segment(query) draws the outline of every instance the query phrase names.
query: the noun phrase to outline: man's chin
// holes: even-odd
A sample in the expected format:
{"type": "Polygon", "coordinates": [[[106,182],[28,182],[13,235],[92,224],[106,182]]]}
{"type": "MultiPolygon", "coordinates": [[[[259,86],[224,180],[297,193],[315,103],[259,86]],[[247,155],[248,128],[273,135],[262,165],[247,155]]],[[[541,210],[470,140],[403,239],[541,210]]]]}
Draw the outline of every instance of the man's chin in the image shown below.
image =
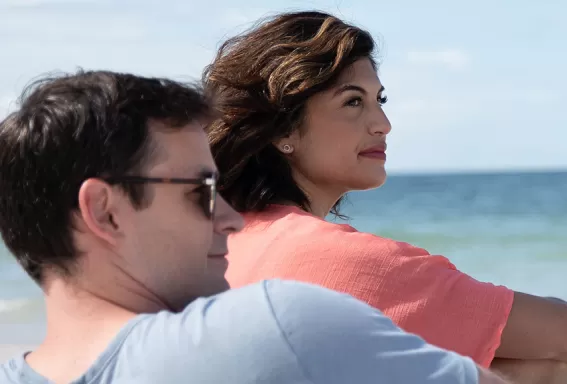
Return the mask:
{"type": "Polygon", "coordinates": [[[230,286],[227,280],[223,278],[218,278],[213,281],[212,279],[207,281],[203,291],[202,296],[207,297],[222,293],[230,289],[230,286]]]}
{"type": "Polygon", "coordinates": [[[220,256],[216,256],[212,257],[208,257],[207,260],[207,269],[209,270],[213,269],[214,270],[218,270],[222,269],[223,274],[225,273],[228,267],[229,263],[228,259],[226,257],[220,256]]]}
{"type": "Polygon", "coordinates": [[[206,290],[205,295],[209,296],[224,292],[230,289],[229,284],[225,277],[225,274],[228,267],[228,260],[223,257],[221,258],[208,258],[207,269],[204,277],[203,284],[206,290]]]}

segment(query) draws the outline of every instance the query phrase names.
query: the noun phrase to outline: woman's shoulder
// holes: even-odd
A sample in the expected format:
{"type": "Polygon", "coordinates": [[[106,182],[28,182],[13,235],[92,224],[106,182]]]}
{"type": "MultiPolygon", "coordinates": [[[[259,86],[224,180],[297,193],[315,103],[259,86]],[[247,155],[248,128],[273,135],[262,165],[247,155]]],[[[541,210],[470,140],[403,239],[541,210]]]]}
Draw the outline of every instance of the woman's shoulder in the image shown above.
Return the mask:
{"type": "Polygon", "coordinates": [[[279,205],[270,205],[267,209],[261,212],[253,212],[245,213],[244,217],[246,225],[243,232],[281,232],[281,235],[287,237],[308,236],[316,235],[321,236],[333,235],[362,234],[353,227],[347,224],[342,224],[332,223],[311,214],[295,206],[279,205]]]}
{"type": "Polygon", "coordinates": [[[327,252],[331,251],[352,254],[366,254],[370,255],[383,254],[402,254],[407,256],[416,255],[429,255],[428,251],[405,242],[396,240],[369,233],[361,232],[349,224],[340,224],[327,221],[315,216],[296,207],[295,206],[270,206],[269,210],[261,213],[245,214],[246,225],[245,232],[252,232],[263,237],[266,236],[286,244],[292,244],[312,250],[323,249],[327,252]]]}

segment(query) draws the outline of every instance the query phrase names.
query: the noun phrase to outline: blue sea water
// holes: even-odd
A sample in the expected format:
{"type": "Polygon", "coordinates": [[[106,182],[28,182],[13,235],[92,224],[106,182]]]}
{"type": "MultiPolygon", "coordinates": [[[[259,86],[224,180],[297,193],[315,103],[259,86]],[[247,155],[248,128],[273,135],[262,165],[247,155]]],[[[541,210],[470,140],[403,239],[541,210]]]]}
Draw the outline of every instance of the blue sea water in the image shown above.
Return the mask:
{"type": "Polygon", "coordinates": [[[514,289],[536,294],[557,296],[567,298],[567,283],[563,282],[567,270],[567,172],[546,173],[468,174],[390,177],[384,187],[372,191],[351,193],[342,210],[351,217],[350,224],[360,230],[403,241],[425,248],[431,253],[447,256],[458,268],[478,279],[504,285],[514,289]]]}
{"type": "MultiPolygon", "coordinates": [[[[399,176],[391,176],[381,189],[350,194],[341,211],[351,217],[347,222],[358,229],[409,243],[427,249],[430,253],[445,255],[460,269],[478,279],[508,286],[513,289],[535,294],[567,298],[567,284],[564,278],[567,273],[567,172],[536,173],[474,174],[399,176]]],[[[0,246],[0,343],[35,343],[42,335],[44,322],[41,292],[12,260],[7,251],[0,246]]]]}

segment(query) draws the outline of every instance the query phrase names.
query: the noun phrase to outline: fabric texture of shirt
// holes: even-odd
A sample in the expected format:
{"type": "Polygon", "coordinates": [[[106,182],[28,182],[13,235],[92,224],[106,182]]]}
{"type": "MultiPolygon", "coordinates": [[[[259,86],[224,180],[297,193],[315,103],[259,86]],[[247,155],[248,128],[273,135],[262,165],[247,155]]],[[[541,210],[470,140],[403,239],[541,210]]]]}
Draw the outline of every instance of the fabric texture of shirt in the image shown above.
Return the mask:
{"type": "Polygon", "coordinates": [[[246,227],[240,232],[229,236],[229,265],[226,277],[232,288],[239,287],[265,279],[279,278],[308,282],[349,294],[379,309],[404,330],[417,334],[430,343],[472,358],[481,366],[488,367],[493,359],[512,306],[514,292],[504,287],[478,281],[458,270],[446,257],[429,254],[426,250],[401,242],[358,231],[348,225],[331,223],[291,206],[272,205],[265,212],[245,214],[246,227]]]}
{"type": "MultiPolygon", "coordinates": [[[[265,281],[208,298],[198,299],[180,313],[163,312],[137,316],[126,325],[88,371],[72,384],[98,384],[213,383],[250,384],[254,383],[343,384],[389,383],[472,384],[478,382],[478,371],[472,359],[426,344],[420,337],[403,332],[381,313],[366,304],[347,295],[304,283],[271,280],[265,281]]],[[[0,384],[46,384],[51,383],[28,366],[23,355],[0,365],[0,384]]]]}

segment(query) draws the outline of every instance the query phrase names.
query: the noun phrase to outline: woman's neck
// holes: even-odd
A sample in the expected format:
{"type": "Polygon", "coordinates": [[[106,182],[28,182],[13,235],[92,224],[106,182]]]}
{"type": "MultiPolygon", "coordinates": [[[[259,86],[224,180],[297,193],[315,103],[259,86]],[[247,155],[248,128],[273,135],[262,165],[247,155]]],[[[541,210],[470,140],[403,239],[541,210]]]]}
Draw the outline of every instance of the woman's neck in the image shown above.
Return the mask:
{"type": "Polygon", "coordinates": [[[324,187],[315,184],[311,182],[306,178],[298,174],[294,175],[294,177],[298,186],[303,192],[306,195],[309,202],[308,211],[312,214],[321,218],[325,218],[330,212],[333,207],[346,192],[338,188],[324,187]]]}

